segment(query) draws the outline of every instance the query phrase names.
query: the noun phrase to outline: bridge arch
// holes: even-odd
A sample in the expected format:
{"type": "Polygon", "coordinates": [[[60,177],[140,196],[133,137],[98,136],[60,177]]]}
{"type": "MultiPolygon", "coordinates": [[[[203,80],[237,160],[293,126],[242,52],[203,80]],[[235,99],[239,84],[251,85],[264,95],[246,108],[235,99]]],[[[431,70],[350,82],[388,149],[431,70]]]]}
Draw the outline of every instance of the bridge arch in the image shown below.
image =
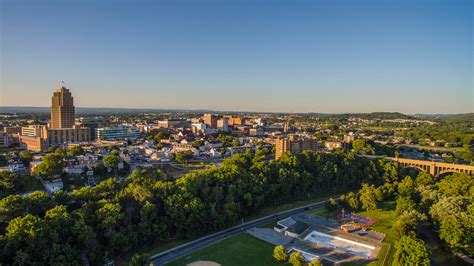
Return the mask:
{"type": "Polygon", "coordinates": [[[474,174],[474,172],[471,171],[466,169],[458,169],[446,167],[440,167],[436,173],[436,177],[444,176],[448,174],[457,173],[465,173],[469,175],[470,175],[474,174]]]}
{"type": "Polygon", "coordinates": [[[411,159],[386,157],[386,159],[397,162],[404,167],[409,167],[418,169],[429,173],[433,176],[438,176],[448,172],[466,173],[466,174],[470,175],[474,174],[474,166],[466,165],[453,164],[440,162],[429,161],[417,160],[411,159]]]}
{"type": "Polygon", "coordinates": [[[442,171],[438,173],[437,173],[435,177],[443,177],[443,178],[448,175],[455,173],[458,173],[458,171],[452,170],[444,170],[446,171],[442,171]]]}
{"type": "Polygon", "coordinates": [[[412,168],[424,171],[429,173],[433,176],[438,176],[443,174],[449,172],[465,173],[469,175],[474,175],[474,166],[470,165],[464,165],[447,163],[430,161],[419,160],[396,157],[372,156],[368,156],[360,155],[368,158],[383,158],[383,159],[396,162],[406,168],[412,168]]]}

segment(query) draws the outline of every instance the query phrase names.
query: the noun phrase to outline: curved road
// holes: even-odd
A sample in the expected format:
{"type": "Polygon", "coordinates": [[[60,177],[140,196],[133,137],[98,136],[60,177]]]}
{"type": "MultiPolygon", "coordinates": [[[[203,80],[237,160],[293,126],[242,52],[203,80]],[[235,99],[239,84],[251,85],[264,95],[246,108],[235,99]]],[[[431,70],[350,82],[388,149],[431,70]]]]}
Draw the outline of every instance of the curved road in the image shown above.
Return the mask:
{"type": "Polygon", "coordinates": [[[324,206],[325,201],[321,201],[316,203],[311,204],[292,209],[267,216],[226,229],[216,233],[209,235],[193,241],[176,247],[155,255],[150,258],[154,266],[162,265],[167,262],[169,262],[186,255],[199,249],[214,243],[225,238],[249,229],[261,224],[264,224],[283,216],[288,216],[300,213],[310,209],[324,206]]]}

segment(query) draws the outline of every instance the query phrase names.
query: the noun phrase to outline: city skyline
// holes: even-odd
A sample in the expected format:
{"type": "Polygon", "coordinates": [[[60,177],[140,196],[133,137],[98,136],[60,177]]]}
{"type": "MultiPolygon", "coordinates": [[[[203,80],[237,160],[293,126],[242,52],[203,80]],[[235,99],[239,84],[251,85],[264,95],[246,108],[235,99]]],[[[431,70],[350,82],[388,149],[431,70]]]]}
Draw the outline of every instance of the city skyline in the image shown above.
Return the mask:
{"type": "Polygon", "coordinates": [[[192,2],[162,2],[158,4],[144,1],[136,6],[125,0],[114,6],[111,2],[45,2],[38,4],[28,1],[3,1],[2,6],[2,59],[1,106],[49,106],[48,96],[61,80],[65,80],[67,88],[74,92],[77,107],[176,109],[200,109],[220,111],[301,112],[334,113],[386,111],[406,113],[466,113],[474,111],[472,69],[472,2],[427,1],[364,1],[357,5],[344,1],[326,2],[300,1],[292,5],[282,2],[271,5],[264,2],[251,3],[242,1],[221,3],[206,1],[199,4],[192,2]]]}

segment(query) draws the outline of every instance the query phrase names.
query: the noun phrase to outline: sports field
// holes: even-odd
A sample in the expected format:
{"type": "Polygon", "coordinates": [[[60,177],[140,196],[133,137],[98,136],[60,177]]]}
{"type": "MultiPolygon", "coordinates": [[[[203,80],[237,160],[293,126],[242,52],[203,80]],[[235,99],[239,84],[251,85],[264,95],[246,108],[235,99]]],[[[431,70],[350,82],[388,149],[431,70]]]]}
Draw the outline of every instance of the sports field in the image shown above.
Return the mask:
{"type": "Polygon", "coordinates": [[[241,233],[225,239],[219,242],[176,260],[168,264],[173,266],[184,265],[196,261],[211,261],[216,262],[222,265],[236,266],[247,265],[263,266],[266,265],[290,265],[285,263],[277,263],[273,258],[273,252],[274,246],[268,243],[253,237],[246,233],[241,233]]]}

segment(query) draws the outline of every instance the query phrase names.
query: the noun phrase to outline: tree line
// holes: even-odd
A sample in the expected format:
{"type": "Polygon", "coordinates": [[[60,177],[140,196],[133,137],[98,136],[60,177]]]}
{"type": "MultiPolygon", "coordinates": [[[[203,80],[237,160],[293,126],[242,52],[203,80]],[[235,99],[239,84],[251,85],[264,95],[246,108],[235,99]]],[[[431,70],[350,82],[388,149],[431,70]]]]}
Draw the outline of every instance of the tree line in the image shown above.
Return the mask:
{"type": "MultiPolygon", "coordinates": [[[[340,204],[345,208],[356,211],[361,209],[369,211],[377,209],[382,202],[396,200],[396,206],[395,213],[398,218],[392,226],[399,238],[395,246],[396,251],[393,265],[430,265],[429,252],[420,236],[427,232],[434,232],[451,250],[464,253],[472,256],[474,252],[474,178],[470,175],[463,173],[453,173],[444,177],[435,178],[427,172],[420,172],[416,175],[407,175],[403,178],[399,178],[404,174],[395,175],[396,172],[402,173],[393,162],[385,163],[384,184],[377,186],[373,184],[363,184],[360,190],[356,193],[351,192],[340,197],[340,204]]],[[[337,206],[336,200],[329,200],[325,206],[330,210],[335,210],[337,206]]]]}
{"type": "Polygon", "coordinates": [[[85,263],[100,264],[107,260],[134,253],[145,246],[156,245],[159,241],[195,237],[236,224],[242,218],[253,214],[265,207],[357,189],[364,183],[380,186],[388,179],[393,178],[393,164],[373,161],[342,150],[331,154],[306,151],[298,155],[285,154],[279,161],[266,161],[264,152],[238,154],[224,161],[221,167],[188,173],[175,181],[169,181],[161,171],[143,170],[133,172],[128,179],[110,178],[93,187],[84,187],[68,192],[61,191],[50,195],[43,192],[35,192],[25,196],[9,195],[0,199],[0,261],[4,264],[58,264],[79,265],[85,263]]]}

